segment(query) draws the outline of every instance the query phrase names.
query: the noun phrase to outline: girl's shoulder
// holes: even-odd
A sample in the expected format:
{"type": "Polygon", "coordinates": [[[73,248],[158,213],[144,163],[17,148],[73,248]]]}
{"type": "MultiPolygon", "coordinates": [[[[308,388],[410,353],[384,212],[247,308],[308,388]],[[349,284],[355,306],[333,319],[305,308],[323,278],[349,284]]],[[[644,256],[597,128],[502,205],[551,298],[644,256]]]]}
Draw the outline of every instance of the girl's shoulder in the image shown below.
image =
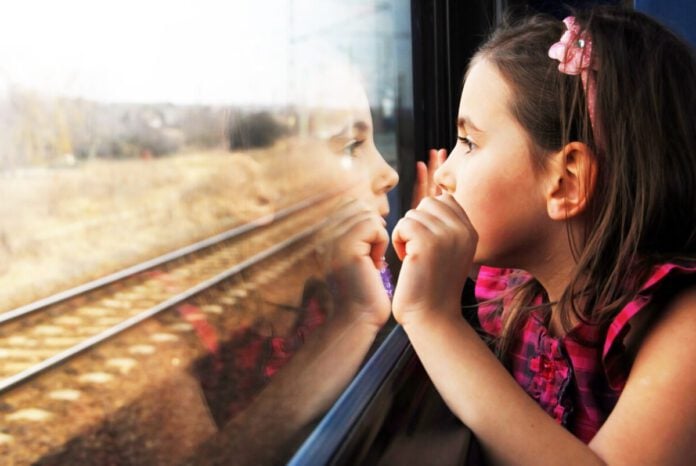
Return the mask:
{"type": "Polygon", "coordinates": [[[634,359],[646,336],[679,296],[685,293],[693,292],[696,287],[696,260],[689,260],[663,263],[655,266],[645,282],[637,296],[621,309],[608,326],[602,348],[602,358],[608,378],[614,386],[623,386],[627,375],[626,368],[631,366],[634,359]]]}
{"type": "Polygon", "coordinates": [[[659,308],[647,309],[635,315],[631,324],[635,328],[642,319],[656,309],[654,320],[646,326],[647,330],[641,338],[628,370],[630,374],[619,387],[620,399],[611,413],[611,417],[602,428],[601,440],[594,444],[616,445],[615,439],[622,437],[635,444],[639,434],[648,439],[658,437],[667,441],[649,442],[641,447],[641,458],[651,458],[645,455],[646,450],[654,455],[648,462],[670,464],[694,464],[693,428],[696,417],[696,399],[693,395],[693,389],[696,384],[696,365],[692,356],[696,351],[696,341],[693,337],[696,326],[696,288],[693,284],[694,270],[674,269],[665,277],[668,281],[676,280],[686,284],[685,271],[692,277],[691,284],[681,288],[659,308]]]}
{"type": "Polygon", "coordinates": [[[612,346],[625,332],[630,323],[642,309],[652,309],[654,314],[659,314],[660,308],[666,306],[679,292],[696,284],[696,260],[690,261],[669,262],[661,264],[655,266],[635,298],[624,307],[614,318],[609,326],[603,350],[604,356],[610,351],[612,346]]]}

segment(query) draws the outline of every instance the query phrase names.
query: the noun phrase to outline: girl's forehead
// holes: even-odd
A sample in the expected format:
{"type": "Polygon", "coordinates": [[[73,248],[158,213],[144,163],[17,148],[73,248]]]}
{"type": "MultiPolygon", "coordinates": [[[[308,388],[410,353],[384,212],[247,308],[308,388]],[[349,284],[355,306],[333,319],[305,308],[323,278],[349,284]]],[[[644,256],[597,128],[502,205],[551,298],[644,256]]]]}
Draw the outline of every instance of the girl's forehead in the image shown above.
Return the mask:
{"type": "Polygon", "coordinates": [[[345,133],[350,134],[354,128],[372,127],[370,108],[366,92],[362,84],[361,76],[352,67],[340,62],[334,62],[315,69],[306,79],[304,85],[305,94],[300,96],[300,106],[308,110],[311,115],[313,135],[325,138],[345,133]]]}
{"type": "Polygon", "coordinates": [[[312,112],[312,134],[323,139],[327,139],[335,136],[356,137],[357,135],[368,136],[372,135],[372,121],[369,109],[359,108],[315,108],[312,112]]]}
{"type": "Polygon", "coordinates": [[[467,75],[460,100],[459,117],[467,120],[482,130],[501,123],[507,120],[511,117],[508,107],[510,92],[509,87],[494,65],[484,59],[479,59],[474,62],[467,75]]]}

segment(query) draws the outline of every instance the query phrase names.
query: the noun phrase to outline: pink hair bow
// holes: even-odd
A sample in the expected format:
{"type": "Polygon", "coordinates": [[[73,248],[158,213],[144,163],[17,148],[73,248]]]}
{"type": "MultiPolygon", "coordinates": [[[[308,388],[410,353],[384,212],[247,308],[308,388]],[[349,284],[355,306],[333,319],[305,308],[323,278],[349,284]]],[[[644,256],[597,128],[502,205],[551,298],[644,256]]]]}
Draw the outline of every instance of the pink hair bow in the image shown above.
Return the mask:
{"type": "Polygon", "coordinates": [[[582,31],[573,16],[568,16],[563,21],[567,29],[558,42],[554,43],[548,51],[548,56],[560,62],[558,66],[559,71],[568,75],[580,75],[582,80],[588,107],[589,117],[595,136],[595,141],[599,146],[599,137],[595,119],[596,86],[595,80],[589,75],[592,51],[592,41],[587,31],[582,31]]]}
{"type": "Polygon", "coordinates": [[[559,61],[558,69],[563,73],[570,75],[586,74],[589,68],[592,49],[592,43],[587,32],[581,30],[574,17],[568,16],[563,21],[567,28],[560,40],[551,46],[548,52],[549,57],[559,61]]]}

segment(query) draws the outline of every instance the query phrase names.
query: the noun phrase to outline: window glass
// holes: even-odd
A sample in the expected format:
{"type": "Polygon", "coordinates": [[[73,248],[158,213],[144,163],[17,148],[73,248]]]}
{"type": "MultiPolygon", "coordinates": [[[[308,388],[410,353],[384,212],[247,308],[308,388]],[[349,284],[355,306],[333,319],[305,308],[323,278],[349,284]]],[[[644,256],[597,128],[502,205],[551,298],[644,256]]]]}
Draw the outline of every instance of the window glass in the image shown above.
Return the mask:
{"type": "Polygon", "coordinates": [[[320,0],[112,2],[26,0],[7,7],[0,16],[0,422],[0,454],[14,464],[201,464],[223,462],[275,465],[288,457],[355,374],[388,315],[346,305],[363,296],[370,277],[346,275],[346,247],[360,215],[387,217],[389,226],[398,207],[390,194],[397,181],[401,116],[412,108],[409,1],[397,0],[320,0]]]}

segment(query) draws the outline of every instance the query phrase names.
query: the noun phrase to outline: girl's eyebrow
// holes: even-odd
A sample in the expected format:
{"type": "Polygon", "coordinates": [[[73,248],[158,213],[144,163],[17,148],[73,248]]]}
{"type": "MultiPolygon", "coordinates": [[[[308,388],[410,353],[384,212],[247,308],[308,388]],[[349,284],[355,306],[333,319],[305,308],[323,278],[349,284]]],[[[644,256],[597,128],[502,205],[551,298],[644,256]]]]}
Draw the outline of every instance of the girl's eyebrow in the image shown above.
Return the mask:
{"type": "MultiPolygon", "coordinates": [[[[353,123],[352,126],[353,131],[357,133],[365,133],[370,130],[370,126],[365,122],[361,120],[353,123]]],[[[329,139],[334,139],[343,137],[347,137],[351,136],[351,125],[346,125],[338,132],[332,135],[329,139]]]]}
{"type": "Polygon", "coordinates": [[[349,137],[350,135],[350,125],[346,125],[341,128],[341,130],[337,132],[330,136],[331,140],[340,138],[345,137],[349,137]]]}
{"type": "Polygon", "coordinates": [[[467,128],[477,132],[482,133],[483,131],[476,126],[468,116],[459,116],[457,120],[457,127],[460,129],[467,129],[467,128]]]}

